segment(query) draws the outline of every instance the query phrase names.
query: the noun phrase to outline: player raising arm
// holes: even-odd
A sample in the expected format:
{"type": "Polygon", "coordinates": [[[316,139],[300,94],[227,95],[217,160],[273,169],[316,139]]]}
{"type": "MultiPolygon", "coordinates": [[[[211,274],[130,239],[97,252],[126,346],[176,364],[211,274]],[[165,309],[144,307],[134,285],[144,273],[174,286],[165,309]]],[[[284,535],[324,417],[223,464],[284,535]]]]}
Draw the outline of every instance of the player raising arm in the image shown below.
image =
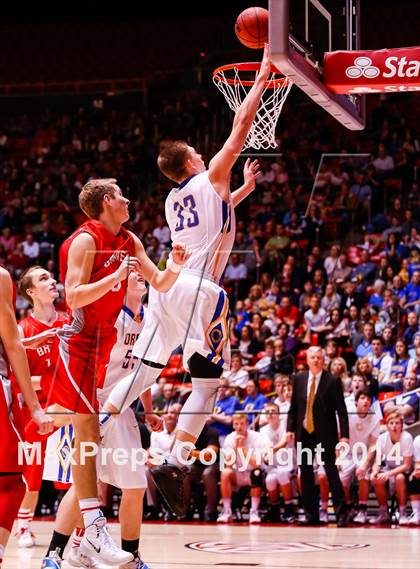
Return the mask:
{"type": "MultiPolygon", "coordinates": [[[[256,113],[271,67],[267,45],[262,63],[255,82],[236,114],[230,136],[219,152],[213,157],[207,170],[201,155],[184,141],[167,142],[158,158],[158,166],[162,173],[176,184],[169,194],[165,204],[165,212],[173,245],[184,244],[192,254],[185,263],[178,281],[166,295],[151,287],[146,324],[132,352],[142,361],[139,368],[115,387],[103,410],[113,413],[122,411],[157,379],[174,349],[182,344],[184,365],[192,375],[192,392],[185,405],[179,419],[176,440],[167,464],[152,470],[155,481],[174,513],[180,516],[184,515],[185,507],[180,457],[186,460],[190,454],[184,443],[194,444],[201,432],[206,420],[206,414],[212,411],[222,369],[230,364],[228,325],[229,304],[226,293],[219,285],[235,239],[235,205],[253,189],[255,179],[237,194],[235,202],[230,190],[231,170],[239,156],[256,113]]],[[[257,165],[253,163],[249,167],[253,176],[257,165]]],[[[106,416],[102,420],[104,427],[109,420],[106,416]]]]}

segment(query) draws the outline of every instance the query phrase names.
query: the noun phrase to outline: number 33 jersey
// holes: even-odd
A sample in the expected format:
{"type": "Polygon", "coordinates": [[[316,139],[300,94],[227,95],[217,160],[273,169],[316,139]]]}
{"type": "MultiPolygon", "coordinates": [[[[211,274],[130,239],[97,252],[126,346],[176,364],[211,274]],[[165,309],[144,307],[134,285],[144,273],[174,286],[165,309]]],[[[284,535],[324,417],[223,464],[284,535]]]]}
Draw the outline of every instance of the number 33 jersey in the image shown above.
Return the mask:
{"type": "Polygon", "coordinates": [[[178,188],[174,188],[167,197],[165,208],[166,219],[170,229],[173,244],[183,243],[192,254],[184,265],[184,269],[188,269],[200,275],[204,273],[205,277],[219,284],[229,258],[235,240],[235,216],[232,198],[228,204],[217,193],[209,179],[208,170],[186,179],[178,188]]]}
{"type": "Polygon", "coordinates": [[[103,388],[97,390],[97,394],[98,400],[101,405],[104,403],[114,387],[122,378],[132,372],[139,362],[139,358],[132,354],[132,350],[137,339],[143,327],[145,314],[144,306],[141,306],[139,314],[134,315],[128,307],[124,306],[118,316],[115,326],[117,333],[117,339],[112,349],[106,372],[103,388]]]}

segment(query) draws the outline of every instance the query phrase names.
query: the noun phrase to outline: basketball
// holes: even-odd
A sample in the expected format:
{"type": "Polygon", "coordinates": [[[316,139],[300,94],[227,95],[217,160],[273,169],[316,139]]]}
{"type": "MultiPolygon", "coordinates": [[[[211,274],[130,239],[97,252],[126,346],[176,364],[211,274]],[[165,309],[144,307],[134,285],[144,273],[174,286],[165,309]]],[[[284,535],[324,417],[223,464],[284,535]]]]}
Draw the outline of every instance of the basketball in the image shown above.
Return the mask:
{"type": "Polygon", "coordinates": [[[268,19],[269,13],[266,9],[259,7],[250,7],[243,11],[238,17],[235,24],[235,31],[236,35],[242,44],[251,49],[257,49],[264,48],[264,44],[268,41],[268,19]]]}

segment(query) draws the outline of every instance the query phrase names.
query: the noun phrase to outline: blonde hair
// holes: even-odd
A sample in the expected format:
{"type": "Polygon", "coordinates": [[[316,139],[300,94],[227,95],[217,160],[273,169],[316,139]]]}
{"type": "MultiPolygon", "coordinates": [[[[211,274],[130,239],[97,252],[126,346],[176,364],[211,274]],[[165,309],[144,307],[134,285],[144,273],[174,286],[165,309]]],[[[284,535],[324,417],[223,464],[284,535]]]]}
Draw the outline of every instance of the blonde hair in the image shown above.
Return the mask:
{"type": "Polygon", "coordinates": [[[399,420],[402,426],[404,423],[404,419],[402,413],[398,410],[393,410],[386,416],[385,420],[386,424],[388,424],[390,420],[395,419],[399,420]]]}
{"type": "Polygon", "coordinates": [[[330,368],[331,369],[334,362],[338,362],[342,366],[343,370],[340,375],[341,379],[346,378],[348,377],[348,373],[347,364],[343,357],[337,357],[333,359],[331,363],[330,368]]]}
{"type": "Polygon", "coordinates": [[[27,290],[33,287],[32,273],[36,270],[44,270],[44,268],[38,265],[36,265],[28,268],[22,273],[18,282],[18,289],[23,298],[28,301],[33,306],[33,300],[31,296],[27,292],[27,290]]]}
{"type": "Polygon", "coordinates": [[[105,195],[110,195],[111,197],[115,197],[115,185],[118,180],[111,178],[107,179],[97,179],[89,180],[83,187],[79,195],[79,205],[83,212],[91,219],[98,219],[103,211],[103,200],[105,195]]]}
{"type": "Polygon", "coordinates": [[[356,363],[355,368],[358,374],[363,375],[365,374],[362,371],[361,373],[360,366],[363,362],[364,363],[368,364],[368,369],[369,367],[368,373],[371,373],[373,368],[371,361],[366,357],[362,357],[358,359],[356,363]]]}
{"type": "Polygon", "coordinates": [[[236,420],[240,420],[245,419],[245,420],[248,424],[248,417],[246,414],[242,413],[239,413],[237,412],[232,415],[232,421],[236,420]]]}

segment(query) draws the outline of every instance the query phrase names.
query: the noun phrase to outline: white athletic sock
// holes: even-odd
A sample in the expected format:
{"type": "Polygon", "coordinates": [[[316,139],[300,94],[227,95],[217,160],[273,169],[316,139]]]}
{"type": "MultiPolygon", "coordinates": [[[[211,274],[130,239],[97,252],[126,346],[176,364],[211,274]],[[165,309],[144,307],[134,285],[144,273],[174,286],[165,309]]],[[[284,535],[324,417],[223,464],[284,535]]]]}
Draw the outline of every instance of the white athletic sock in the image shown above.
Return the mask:
{"type": "Polygon", "coordinates": [[[223,508],[226,511],[231,511],[231,498],[222,498],[223,508]]]}
{"type": "Polygon", "coordinates": [[[30,510],[31,509],[20,508],[18,514],[18,531],[21,531],[23,529],[29,529],[30,524],[33,519],[35,513],[30,510]]]}
{"type": "Polygon", "coordinates": [[[328,502],[325,502],[321,501],[321,509],[324,510],[328,510],[328,502]]]}
{"type": "Polygon", "coordinates": [[[251,496],[251,510],[258,511],[259,506],[260,502],[260,497],[258,496],[251,496]]]}
{"type": "Polygon", "coordinates": [[[420,500],[411,500],[411,504],[413,512],[420,516],[420,500]]]}
{"type": "Polygon", "coordinates": [[[85,528],[93,524],[96,519],[103,516],[103,514],[100,508],[100,504],[98,498],[87,498],[79,500],[79,506],[83,517],[85,528]]]}
{"type": "Polygon", "coordinates": [[[175,438],[175,441],[171,453],[167,459],[168,463],[180,467],[185,466],[188,459],[190,455],[190,446],[185,446],[189,444],[175,438]]]}
{"type": "Polygon", "coordinates": [[[79,547],[85,532],[84,528],[75,528],[73,535],[72,543],[72,547],[79,547]]]}
{"type": "Polygon", "coordinates": [[[1,567],[4,555],[5,549],[6,548],[2,545],[0,545],[0,567],[1,567]]]}

